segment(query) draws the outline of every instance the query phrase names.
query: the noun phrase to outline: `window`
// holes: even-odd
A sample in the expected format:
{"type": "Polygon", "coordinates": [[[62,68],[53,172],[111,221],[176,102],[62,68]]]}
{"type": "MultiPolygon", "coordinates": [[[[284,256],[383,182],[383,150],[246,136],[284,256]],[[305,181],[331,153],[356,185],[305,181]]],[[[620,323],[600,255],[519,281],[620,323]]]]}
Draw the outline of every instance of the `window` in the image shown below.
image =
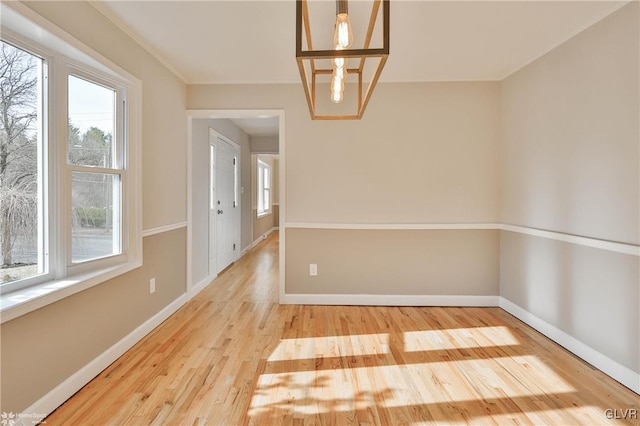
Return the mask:
{"type": "Polygon", "coordinates": [[[72,227],[71,262],[77,263],[122,253],[120,220],[121,184],[124,172],[122,155],[124,142],[116,128],[122,120],[116,120],[116,117],[123,117],[123,108],[118,108],[122,102],[114,89],[74,75],[68,75],[68,143],[67,154],[68,168],[71,174],[72,227]]]}
{"type": "MultiPolygon", "coordinates": [[[[9,7],[2,4],[3,30],[0,41],[0,99],[6,113],[0,119],[0,291],[2,295],[39,285],[38,295],[46,294],[45,286],[54,290],[79,284],[78,291],[141,265],[139,134],[140,82],[71,38],[62,39],[15,11],[13,7],[23,10],[20,5],[9,7]]],[[[9,306],[2,297],[3,309],[9,306]]]]}
{"type": "Polygon", "coordinates": [[[257,213],[258,217],[266,215],[271,212],[271,166],[258,158],[257,163],[257,173],[258,177],[257,182],[257,213]]]}
{"type": "Polygon", "coordinates": [[[0,265],[0,284],[29,278],[47,273],[45,242],[47,230],[44,207],[47,201],[44,189],[48,183],[48,176],[44,173],[43,102],[44,79],[46,71],[46,62],[41,58],[29,52],[2,41],[0,48],[0,99],[4,112],[0,117],[0,265]]]}

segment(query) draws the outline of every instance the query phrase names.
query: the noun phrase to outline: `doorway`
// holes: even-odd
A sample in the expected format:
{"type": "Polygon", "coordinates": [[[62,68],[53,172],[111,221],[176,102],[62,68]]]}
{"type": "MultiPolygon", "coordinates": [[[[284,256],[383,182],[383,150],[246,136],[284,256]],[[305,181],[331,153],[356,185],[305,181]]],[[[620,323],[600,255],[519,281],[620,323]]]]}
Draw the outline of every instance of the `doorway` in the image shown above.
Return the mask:
{"type": "MultiPolygon", "coordinates": [[[[284,176],[284,110],[188,110],[188,179],[187,210],[188,222],[186,259],[187,263],[187,292],[189,297],[193,297],[215,279],[220,271],[249,252],[256,242],[253,238],[253,219],[255,215],[256,201],[252,194],[252,154],[279,154],[279,161],[273,171],[278,177],[273,181],[277,186],[272,189],[274,196],[279,195],[274,210],[274,228],[280,230],[279,249],[280,271],[279,294],[281,301],[284,294],[285,239],[283,226],[285,209],[284,176]],[[222,157],[232,154],[227,149],[219,150],[229,145],[233,146],[236,159],[233,190],[227,191],[227,195],[220,194],[222,182],[226,180],[227,189],[231,180],[230,169],[221,175],[222,157]],[[238,223],[239,235],[235,232],[235,251],[230,235],[225,233],[229,228],[224,225],[229,206],[236,212],[234,219],[238,223]],[[220,261],[217,255],[219,240],[223,247],[220,261]],[[235,196],[236,208],[228,194],[235,196]],[[272,136],[261,136],[268,130],[272,136]],[[210,134],[211,128],[217,135],[210,134]]],[[[227,159],[225,168],[231,167],[227,159]]]]}

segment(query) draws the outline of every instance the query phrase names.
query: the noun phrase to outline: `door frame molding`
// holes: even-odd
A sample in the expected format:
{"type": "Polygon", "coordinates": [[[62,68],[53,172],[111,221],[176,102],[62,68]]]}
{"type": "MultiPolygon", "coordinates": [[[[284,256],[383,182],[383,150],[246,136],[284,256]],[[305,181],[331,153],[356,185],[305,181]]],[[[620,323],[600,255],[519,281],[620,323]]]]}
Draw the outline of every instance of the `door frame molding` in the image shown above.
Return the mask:
{"type": "Polygon", "coordinates": [[[248,118],[267,115],[279,117],[279,165],[278,174],[279,212],[279,228],[280,232],[279,247],[279,299],[281,304],[284,299],[285,291],[285,245],[286,241],[284,224],[286,220],[286,208],[285,173],[286,158],[285,153],[285,109],[186,109],[187,125],[187,229],[187,286],[186,291],[190,298],[206,287],[212,277],[207,277],[207,280],[197,283],[193,282],[192,248],[193,238],[193,178],[191,173],[193,161],[193,119],[223,119],[248,118]]]}

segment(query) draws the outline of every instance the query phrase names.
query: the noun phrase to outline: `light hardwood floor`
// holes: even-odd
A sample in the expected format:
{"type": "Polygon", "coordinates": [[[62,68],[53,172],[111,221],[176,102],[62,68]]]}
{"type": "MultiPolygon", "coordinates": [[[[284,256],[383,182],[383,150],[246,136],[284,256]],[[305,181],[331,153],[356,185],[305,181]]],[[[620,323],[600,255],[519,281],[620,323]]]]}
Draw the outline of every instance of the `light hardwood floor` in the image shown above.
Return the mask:
{"type": "Polygon", "coordinates": [[[623,410],[640,410],[640,397],[498,308],[343,307],[333,306],[278,306],[278,236],[276,232],[221,275],[213,283],[76,394],[46,419],[47,426],[63,424],[200,425],[299,425],[504,424],[569,425],[640,424],[638,419],[608,419],[605,410],[611,409],[609,417],[622,417],[623,410]]]}

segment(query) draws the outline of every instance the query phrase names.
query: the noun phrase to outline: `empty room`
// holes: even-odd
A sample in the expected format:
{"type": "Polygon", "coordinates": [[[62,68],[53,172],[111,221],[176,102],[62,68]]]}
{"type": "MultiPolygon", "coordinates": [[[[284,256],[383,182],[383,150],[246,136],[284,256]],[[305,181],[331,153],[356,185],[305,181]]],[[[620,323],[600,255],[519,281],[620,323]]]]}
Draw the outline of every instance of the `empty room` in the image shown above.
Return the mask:
{"type": "Polygon", "coordinates": [[[638,1],[519,1],[335,0],[157,1],[8,1],[0,3],[0,95],[0,422],[4,425],[132,425],[431,424],[640,425],[640,6],[638,1]]]}

